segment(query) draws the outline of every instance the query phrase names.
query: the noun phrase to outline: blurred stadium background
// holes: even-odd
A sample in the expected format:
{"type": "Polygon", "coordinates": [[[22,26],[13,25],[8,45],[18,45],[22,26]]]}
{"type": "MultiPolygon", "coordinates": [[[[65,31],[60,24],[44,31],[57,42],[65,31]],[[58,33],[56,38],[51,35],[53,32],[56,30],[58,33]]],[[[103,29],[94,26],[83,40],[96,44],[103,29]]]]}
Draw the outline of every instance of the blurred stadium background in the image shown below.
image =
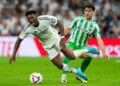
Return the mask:
{"type": "MultiPolygon", "coordinates": [[[[89,3],[95,5],[96,10],[95,14],[93,18],[100,26],[101,36],[103,37],[106,48],[107,53],[112,57],[120,57],[120,53],[119,55],[120,49],[120,25],[120,0],[0,0],[0,44],[1,49],[0,50],[0,56],[10,56],[12,53],[14,45],[16,38],[20,33],[23,29],[24,27],[27,23],[27,21],[24,14],[28,10],[33,9],[37,10],[39,16],[40,15],[51,15],[55,16],[60,20],[61,20],[64,26],[64,28],[68,27],[73,19],[77,16],[85,15],[84,14],[84,6],[89,3]]],[[[42,56],[46,56],[46,52],[44,50],[41,46],[37,39],[33,38],[34,39],[26,39],[18,51],[17,56],[29,56],[27,57],[34,56],[38,56],[36,57],[42,56]],[[26,42],[30,41],[29,42],[29,43],[26,42]]],[[[88,43],[89,46],[94,47],[99,49],[97,43],[95,39],[91,39],[88,43]]],[[[66,35],[69,37],[70,34],[66,35]]],[[[99,55],[102,57],[102,54],[99,55]]]]}
{"type": "MultiPolygon", "coordinates": [[[[60,20],[61,20],[64,26],[64,28],[68,27],[69,25],[76,16],[79,16],[84,15],[84,6],[89,3],[95,5],[96,9],[96,11],[94,17],[93,17],[97,23],[99,23],[102,38],[105,44],[105,48],[108,55],[112,57],[110,63],[107,63],[107,60],[103,59],[104,58],[98,59],[100,58],[93,59],[92,63],[91,64],[88,68],[86,72],[85,72],[90,79],[89,80],[88,84],[80,84],[78,80],[77,82],[75,79],[75,75],[70,74],[69,79],[68,79],[70,83],[63,85],[66,86],[71,86],[69,85],[76,86],[82,85],[84,86],[88,85],[89,86],[114,86],[120,86],[120,75],[119,71],[120,67],[120,35],[120,0],[0,0],[0,58],[0,70],[2,70],[0,73],[0,86],[22,86],[32,86],[29,81],[29,75],[33,72],[38,72],[42,73],[43,77],[43,85],[46,86],[50,85],[55,86],[57,85],[55,84],[62,85],[60,82],[61,71],[60,71],[54,66],[53,65],[48,58],[24,58],[26,57],[35,57],[48,56],[42,47],[42,46],[38,40],[32,36],[30,36],[24,40],[19,49],[16,56],[23,57],[23,58],[17,58],[17,63],[10,66],[11,65],[8,65],[9,58],[3,58],[6,57],[10,57],[13,51],[14,45],[17,37],[23,29],[24,27],[27,23],[27,21],[24,15],[26,11],[32,9],[36,9],[38,13],[38,15],[51,15],[55,16],[60,20]]],[[[94,37],[89,40],[88,45],[95,48],[99,49],[98,46],[96,39],[94,37]]],[[[73,61],[72,63],[73,67],[80,66],[80,64],[79,60],[75,60],[75,62],[73,61]]],[[[102,53],[98,56],[94,56],[97,57],[102,57],[102,53]]],[[[68,39],[70,34],[64,39],[66,40],[68,39]]],[[[62,52],[61,55],[63,56],[62,52]]]]}
{"type": "Polygon", "coordinates": [[[27,22],[24,15],[25,11],[31,9],[36,9],[38,13],[38,15],[46,15],[46,14],[55,16],[60,20],[63,22],[65,28],[68,27],[72,20],[77,16],[84,15],[83,9],[86,4],[90,3],[96,6],[96,10],[95,14],[93,18],[98,22],[101,27],[101,31],[102,37],[120,37],[120,9],[120,0],[0,0],[0,35],[3,36],[17,36],[26,24],[27,22]]]}

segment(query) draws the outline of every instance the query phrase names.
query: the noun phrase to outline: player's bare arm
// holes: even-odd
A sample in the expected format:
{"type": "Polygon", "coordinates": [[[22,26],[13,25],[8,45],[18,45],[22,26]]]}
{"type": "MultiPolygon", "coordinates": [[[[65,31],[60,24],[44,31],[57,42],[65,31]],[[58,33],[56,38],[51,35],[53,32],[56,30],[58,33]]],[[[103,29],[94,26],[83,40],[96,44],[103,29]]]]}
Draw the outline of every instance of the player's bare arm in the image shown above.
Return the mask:
{"type": "Polygon", "coordinates": [[[64,30],[64,34],[66,35],[72,30],[70,29],[72,28],[68,27],[64,30]]]}
{"type": "Polygon", "coordinates": [[[12,60],[15,62],[16,53],[22,41],[23,40],[18,37],[14,47],[13,53],[11,58],[10,59],[9,64],[13,63],[12,62],[12,60]]]}
{"type": "Polygon", "coordinates": [[[64,28],[62,24],[58,19],[57,21],[57,26],[59,27],[61,38],[62,36],[60,44],[62,47],[65,47],[65,43],[64,36],[64,28]]]}
{"type": "Polygon", "coordinates": [[[102,37],[97,37],[98,44],[102,52],[104,57],[107,58],[108,62],[110,59],[106,53],[104,46],[104,44],[101,38],[102,37]]]}

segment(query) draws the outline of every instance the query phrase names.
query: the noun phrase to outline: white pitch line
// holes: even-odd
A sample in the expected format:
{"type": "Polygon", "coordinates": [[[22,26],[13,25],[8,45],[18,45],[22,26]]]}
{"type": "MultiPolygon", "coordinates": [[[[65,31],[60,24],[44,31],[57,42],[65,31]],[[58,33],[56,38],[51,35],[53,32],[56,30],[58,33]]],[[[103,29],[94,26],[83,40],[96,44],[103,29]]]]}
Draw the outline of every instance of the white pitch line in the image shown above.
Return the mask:
{"type": "Polygon", "coordinates": [[[117,60],[114,62],[119,63],[120,63],[120,60],[117,60]]]}

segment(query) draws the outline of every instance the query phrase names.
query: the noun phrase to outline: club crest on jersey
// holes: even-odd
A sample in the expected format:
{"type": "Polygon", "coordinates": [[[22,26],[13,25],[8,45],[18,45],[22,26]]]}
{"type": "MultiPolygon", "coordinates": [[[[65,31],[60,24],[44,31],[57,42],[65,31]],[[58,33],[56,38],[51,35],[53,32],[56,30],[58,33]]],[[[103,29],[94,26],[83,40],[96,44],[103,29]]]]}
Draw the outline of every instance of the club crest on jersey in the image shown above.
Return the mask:
{"type": "Polygon", "coordinates": [[[46,25],[44,24],[43,23],[42,28],[46,28],[46,25]]]}
{"type": "Polygon", "coordinates": [[[89,28],[89,31],[92,31],[92,28],[89,28]]]}
{"type": "Polygon", "coordinates": [[[55,23],[56,21],[53,17],[51,20],[52,23],[55,23]]]}

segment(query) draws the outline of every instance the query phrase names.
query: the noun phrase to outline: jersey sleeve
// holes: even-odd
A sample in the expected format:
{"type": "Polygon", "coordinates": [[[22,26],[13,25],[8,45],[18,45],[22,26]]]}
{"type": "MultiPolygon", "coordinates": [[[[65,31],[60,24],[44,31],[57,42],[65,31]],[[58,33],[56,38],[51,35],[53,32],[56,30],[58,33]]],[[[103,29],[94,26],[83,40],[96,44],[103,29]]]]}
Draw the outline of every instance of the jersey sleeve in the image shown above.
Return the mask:
{"type": "Polygon", "coordinates": [[[72,29],[74,29],[74,28],[77,24],[77,22],[79,18],[75,18],[72,22],[69,27],[72,29]]]}
{"type": "Polygon", "coordinates": [[[57,23],[57,18],[53,16],[47,15],[42,15],[44,16],[39,16],[38,19],[41,20],[47,20],[49,24],[54,25],[58,24],[57,23]]]}
{"type": "Polygon", "coordinates": [[[27,31],[28,25],[26,25],[23,30],[20,34],[20,36],[19,34],[20,39],[25,39],[28,35],[29,33],[27,31]]]}
{"type": "Polygon", "coordinates": [[[100,28],[98,24],[95,26],[95,37],[101,37],[100,32],[100,28]]]}

